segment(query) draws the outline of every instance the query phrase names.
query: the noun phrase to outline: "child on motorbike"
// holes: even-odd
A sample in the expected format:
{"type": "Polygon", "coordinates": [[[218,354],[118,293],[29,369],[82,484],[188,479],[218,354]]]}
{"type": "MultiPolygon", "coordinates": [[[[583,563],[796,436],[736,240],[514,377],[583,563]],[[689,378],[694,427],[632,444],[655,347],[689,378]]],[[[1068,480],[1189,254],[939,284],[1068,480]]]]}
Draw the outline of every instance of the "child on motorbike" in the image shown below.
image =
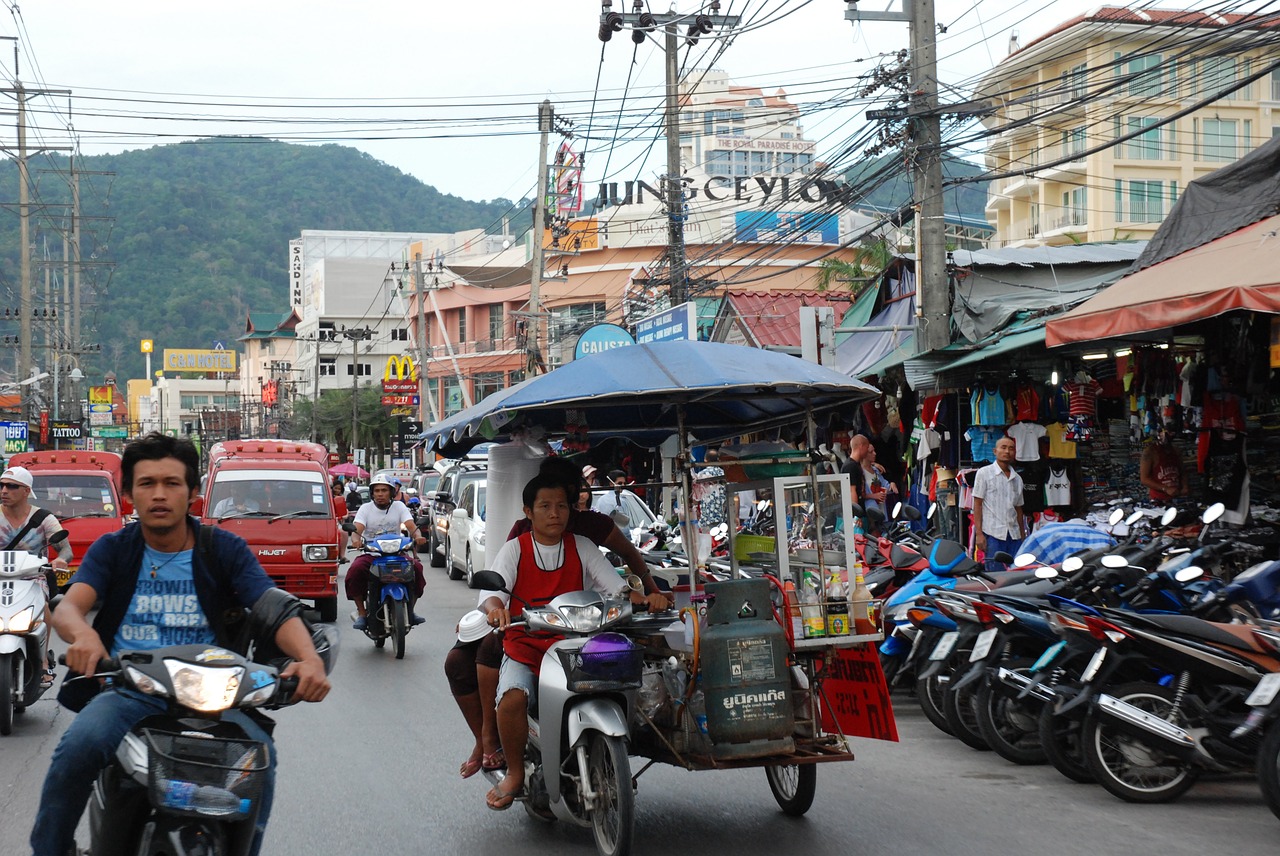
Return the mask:
{"type": "MultiPolygon", "coordinates": [[[[524,608],[520,600],[543,605],[559,594],[587,589],[615,595],[625,590],[625,583],[590,540],[566,532],[570,511],[570,489],[557,477],[540,473],[525,486],[522,496],[525,516],[529,519],[532,531],[504,544],[490,568],[501,575],[516,599],[514,607],[508,607],[512,597],[502,592],[482,591],[478,607],[486,613],[490,625],[504,631],[504,652],[497,689],[497,726],[504,753],[509,760],[507,776],[487,794],[486,803],[493,810],[506,810],[524,789],[523,759],[528,735],[526,715],[536,689],[536,677],[543,653],[555,642],[555,637],[532,637],[521,627],[509,627],[513,617],[519,618],[524,608]]],[[[632,603],[645,604],[656,610],[668,607],[667,597],[658,593],[646,595],[631,593],[632,603]]]]}

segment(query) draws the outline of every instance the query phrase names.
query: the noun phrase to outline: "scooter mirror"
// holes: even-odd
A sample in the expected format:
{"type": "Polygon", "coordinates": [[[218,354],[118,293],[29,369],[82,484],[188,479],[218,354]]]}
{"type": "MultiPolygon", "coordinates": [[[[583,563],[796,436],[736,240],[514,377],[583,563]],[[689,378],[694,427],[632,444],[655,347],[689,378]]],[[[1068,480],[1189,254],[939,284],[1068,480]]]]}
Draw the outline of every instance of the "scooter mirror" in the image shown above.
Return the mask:
{"type": "Polygon", "coordinates": [[[474,572],[472,580],[472,587],[487,591],[498,591],[507,592],[504,579],[501,574],[494,571],[484,570],[485,571],[474,572]]]}
{"type": "Polygon", "coordinates": [[[1108,518],[1108,521],[1110,525],[1114,526],[1123,520],[1125,515],[1122,508],[1117,507],[1112,510],[1108,518]]]}
{"type": "Polygon", "coordinates": [[[1160,523],[1162,527],[1167,527],[1172,524],[1176,518],[1179,510],[1174,506],[1170,506],[1165,510],[1160,519],[1160,523]]]}
{"type": "Polygon", "coordinates": [[[763,513],[769,509],[770,504],[770,500],[759,500],[756,504],[756,509],[758,513],[763,513]]]}
{"type": "Polygon", "coordinates": [[[1116,568],[1128,567],[1129,563],[1125,557],[1116,555],[1108,555],[1102,557],[1101,562],[1104,567],[1115,569],[1116,568]]]}
{"type": "Polygon", "coordinates": [[[1031,552],[1018,554],[1014,560],[1014,567],[1019,568],[1028,567],[1037,563],[1036,556],[1031,552]]]}
{"type": "Polygon", "coordinates": [[[1061,567],[1064,572],[1073,573],[1084,567],[1084,560],[1078,556],[1070,556],[1061,563],[1061,567]]]}
{"type": "Polygon", "coordinates": [[[1123,521],[1127,526],[1131,526],[1141,520],[1144,516],[1143,512],[1139,511],[1134,511],[1123,521]]]}
{"type": "Polygon", "coordinates": [[[937,511],[938,505],[936,501],[930,503],[927,511],[927,515],[928,519],[932,520],[935,516],[937,511]]]}
{"type": "Polygon", "coordinates": [[[1188,566],[1175,572],[1175,579],[1180,583],[1186,583],[1198,579],[1204,575],[1203,569],[1197,566],[1188,566]]]}
{"type": "Polygon", "coordinates": [[[65,529],[61,529],[48,539],[51,546],[57,546],[68,539],[70,533],[65,529]]]}
{"type": "Polygon", "coordinates": [[[1225,512],[1225,505],[1220,502],[1215,502],[1206,509],[1202,516],[1202,520],[1206,525],[1214,522],[1223,516],[1225,512]]]}
{"type": "Polygon", "coordinates": [[[1051,579],[1055,578],[1060,574],[1057,570],[1049,566],[1041,566],[1034,571],[1035,577],[1039,579],[1051,579]]]}
{"type": "Polygon", "coordinates": [[[903,502],[896,502],[892,510],[892,519],[898,519],[901,514],[903,506],[903,502]]]}

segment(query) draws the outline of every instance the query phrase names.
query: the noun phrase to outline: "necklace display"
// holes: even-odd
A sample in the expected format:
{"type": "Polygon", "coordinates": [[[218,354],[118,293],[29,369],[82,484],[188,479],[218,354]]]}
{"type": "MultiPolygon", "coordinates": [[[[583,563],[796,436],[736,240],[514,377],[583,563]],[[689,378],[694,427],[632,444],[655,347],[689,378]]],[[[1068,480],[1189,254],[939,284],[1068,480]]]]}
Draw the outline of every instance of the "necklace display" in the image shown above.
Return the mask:
{"type": "MultiPolygon", "coordinates": [[[[184,537],[183,545],[178,552],[170,554],[166,560],[158,564],[150,560],[151,569],[150,574],[151,579],[156,579],[159,572],[176,558],[186,552],[187,548],[187,539],[184,537]]],[[[149,547],[153,553],[157,553],[162,552],[149,547]]]]}
{"type": "Polygon", "coordinates": [[[541,548],[545,545],[541,545],[534,540],[534,553],[535,565],[541,570],[547,572],[557,570],[563,564],[564,550],[564,541],[562,537],[557,546],[557,551],[555,560],[549,567],[543,564],[542,553],[541,548]]]}

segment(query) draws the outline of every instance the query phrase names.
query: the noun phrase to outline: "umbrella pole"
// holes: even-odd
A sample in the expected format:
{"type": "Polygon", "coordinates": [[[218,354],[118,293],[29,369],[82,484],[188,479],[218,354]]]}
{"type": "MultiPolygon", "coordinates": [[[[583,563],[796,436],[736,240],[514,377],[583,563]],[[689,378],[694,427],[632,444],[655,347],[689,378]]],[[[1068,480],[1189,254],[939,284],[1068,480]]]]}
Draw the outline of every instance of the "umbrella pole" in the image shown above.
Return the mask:
{"type": "Polygon", "coordinates": [[[676,462],[679,482],[682,537],[690,567],[690,598],[698,594],[700,581],[698,571],[698,530],[693,524],[691,497],[691,471],[687,438],[685,432],[685,413],[683,405],[676,405],[676,417],[678,438],[678,450],[676,462]]]}

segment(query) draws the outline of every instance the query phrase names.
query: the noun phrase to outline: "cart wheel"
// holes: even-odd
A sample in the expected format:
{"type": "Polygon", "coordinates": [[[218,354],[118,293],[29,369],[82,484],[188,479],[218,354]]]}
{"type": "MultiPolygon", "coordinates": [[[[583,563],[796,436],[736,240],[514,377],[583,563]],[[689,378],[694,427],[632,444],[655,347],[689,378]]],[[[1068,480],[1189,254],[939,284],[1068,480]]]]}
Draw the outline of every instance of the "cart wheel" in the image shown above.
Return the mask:
{"type": "Polygon", "coordinates": [[[816,765],[811,764],[803,765],[775,765],[766,767],[765,771],[771,791],[785,815],[796,817],[803,816],[812,805],[816,791],[816,765]]]}

